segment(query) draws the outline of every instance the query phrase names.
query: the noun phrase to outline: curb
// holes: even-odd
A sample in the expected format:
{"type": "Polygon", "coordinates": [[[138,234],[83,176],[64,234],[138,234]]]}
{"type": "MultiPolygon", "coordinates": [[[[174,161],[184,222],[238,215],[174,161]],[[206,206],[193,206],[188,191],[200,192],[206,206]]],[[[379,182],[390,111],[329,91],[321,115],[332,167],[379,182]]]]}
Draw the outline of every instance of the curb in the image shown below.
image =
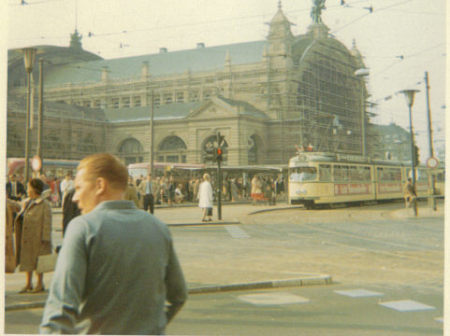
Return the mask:
{"type": "Polygon", "coordinates": [[[327,285],[332,283],[332,279],[330,275],[320,275],[306,278],[302,278],[282,280],[277,280],[257,282],[243,283],[232,284],[228,285],[210,286],[201,287],[193,288],[189,289],[189,294],[198,294],[211,293],[231,291],[237,291],[255,289],[267,289],[271,288],[292,287],[299,287],[309,285],[319,285],[323,284],[327,285]]]}
{"type": "Polygon", "coordinates": [[[248,215],[252,215],[260,213],[276,211],[281,210],[301,209],[306,209],[302,206],[288,206],[288,207],[270,208],[269,208],[258,210],[248,213],[248,215]]]}
{"type": "Polygon", "coordinates": [[[203,222],[183,223],[166,223],[167,226],[199,226],[218,225],[230,225],[241,224],[240,221],[228,221],[220,222],[216,221],[212,221],[210,222],[203,222]]]}
{"type": "MultiPolygon", "coordinates": [[[[332,279],[330,275],[319,275],[310,277],[282,280],[277,280],[256,282],[231,284],[227,285],[209,286],[190,288],[188,290],[188,294],[200,294],[247,290],[256,289],[264,289],[288,287],[298,287],[312,285],[327,285],[332,284],[332,279]]],[[[5,305],[5,311],[11,311],[31,309],[44,307],[46,301],[42,301],[38,302],[21,304],[5,305]]]]}

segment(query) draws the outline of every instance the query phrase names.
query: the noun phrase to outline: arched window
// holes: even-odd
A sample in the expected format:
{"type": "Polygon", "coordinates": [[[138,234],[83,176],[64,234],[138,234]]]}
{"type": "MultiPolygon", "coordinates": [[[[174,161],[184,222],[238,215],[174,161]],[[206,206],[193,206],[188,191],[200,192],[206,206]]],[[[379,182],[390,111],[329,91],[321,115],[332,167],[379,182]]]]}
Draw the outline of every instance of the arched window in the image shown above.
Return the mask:
{"type": "Polygon", "coordinates": [[[164,139],[160,144],[158,150],[157,157],[157,161],[164,162],[182,162],[182,163],[186,162],[186,151],[187,147],[184,141],[180,137],[176,136],[169,136],[164,139]]]}
{"type": "Polygon", "coordinates": [[[122,142],[119,148],[119,156],[124,159],[126,165],[130,164],[131,163],[143,162],[143,148],[140,142],[137,140],[133,138],[128,138],[122,142]]]}
{"type": "Polygon", "coordinates": [[[263,156],[262,149],[262,141],[259,136],[258,137],[255,133],[248,138],[248,164],[252,165],[253,164],[258,164],[263,163],[262,160],[263,156]]]}

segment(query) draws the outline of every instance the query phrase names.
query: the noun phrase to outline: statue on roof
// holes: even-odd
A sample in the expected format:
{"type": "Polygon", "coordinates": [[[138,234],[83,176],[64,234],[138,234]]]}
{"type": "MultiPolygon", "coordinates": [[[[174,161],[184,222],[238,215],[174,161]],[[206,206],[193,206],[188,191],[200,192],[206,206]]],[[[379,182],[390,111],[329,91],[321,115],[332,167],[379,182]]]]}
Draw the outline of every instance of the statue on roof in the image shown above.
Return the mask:
{"type": "Polygon", "coordinates": [[[321,13],[325,8],[326,10],[325,3],[326,0],[313,0],[313,6],[311,10],[311,16],[313,20],[313,22],[317,24],[322,23],[321,14],[321,13]]]}
{"type": "Polygon", "coordinates": [[[75,31],[72,35],[71,33],[70,47],[76,49],[82,49],[82,45],[81,43],[82,37],[77,30],[76,28],[75,31]]]}

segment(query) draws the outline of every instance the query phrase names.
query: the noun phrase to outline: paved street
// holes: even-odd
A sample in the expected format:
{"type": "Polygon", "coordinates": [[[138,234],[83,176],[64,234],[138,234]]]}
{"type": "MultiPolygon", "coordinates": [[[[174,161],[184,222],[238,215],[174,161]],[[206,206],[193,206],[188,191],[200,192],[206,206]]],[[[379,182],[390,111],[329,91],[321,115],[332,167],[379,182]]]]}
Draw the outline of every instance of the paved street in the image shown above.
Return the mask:
{"type": "MultiPolygon", "coordinates": [[[[426,208],[426,203],[421,203],[419,218],[415,218],[398,203],[371,206],[321,210],[285,209],[287,205],[280,205],[278,210],[255,212],[269,209],[269,206],[228,205],[223,208],[223,226],[218,222],[208,225],[199,225],[200,211],[197,207],[157,209],[156,215],[170,225],[180,259],[190,288],[278,280],[298,279],[310,276],[329,275],[333,280],[332,284],[321,283],[311,286],[191,294],[187,305],[168,328],[168,334],[195,334],[270,335],[276,334],[293,335],[423,335],[442,334],[444,229],[442,203],[436,213],[426,208]]],[[[36,333],[42,309],[22,310],[7,310],[6,317],[6,333],[36,333]]],[[[23,285],[24,274],[6,275],[6,305],[18,302],[16,291],[23,285]]],[[[33,302],[45,299],[26,295],[19,300],[33,302]]],[[[61,235],[56,224],[55,239],[61,235]]],[[[46,274],[47,284],[52,274],[46,274]]],[[[55,225],[59,218],[55,215],[55,225]]]]}

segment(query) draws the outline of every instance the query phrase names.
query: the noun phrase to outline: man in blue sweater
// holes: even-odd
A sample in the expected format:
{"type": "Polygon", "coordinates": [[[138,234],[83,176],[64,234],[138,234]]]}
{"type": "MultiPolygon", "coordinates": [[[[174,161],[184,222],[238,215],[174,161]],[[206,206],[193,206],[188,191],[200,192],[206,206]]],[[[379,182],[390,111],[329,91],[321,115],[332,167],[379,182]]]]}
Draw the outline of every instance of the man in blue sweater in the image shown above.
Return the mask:
{"type": "Polygon", "coordinates": [[[167,226],[150,214],[136,208],[133,202],[123,200],[128,178],[127,168],[115,157],[109,154],[94,154],[83,159],[78,167],[75,182],[75,194],[73,198],[83,214],[73,219],[67,229],[59,256],[45,308],[41,325],[41,333],[118,334],[163,334],[167,323],[172,319],[187,299],[187,290],[182,271],[175,252],[172,239],[167,226]]]}

